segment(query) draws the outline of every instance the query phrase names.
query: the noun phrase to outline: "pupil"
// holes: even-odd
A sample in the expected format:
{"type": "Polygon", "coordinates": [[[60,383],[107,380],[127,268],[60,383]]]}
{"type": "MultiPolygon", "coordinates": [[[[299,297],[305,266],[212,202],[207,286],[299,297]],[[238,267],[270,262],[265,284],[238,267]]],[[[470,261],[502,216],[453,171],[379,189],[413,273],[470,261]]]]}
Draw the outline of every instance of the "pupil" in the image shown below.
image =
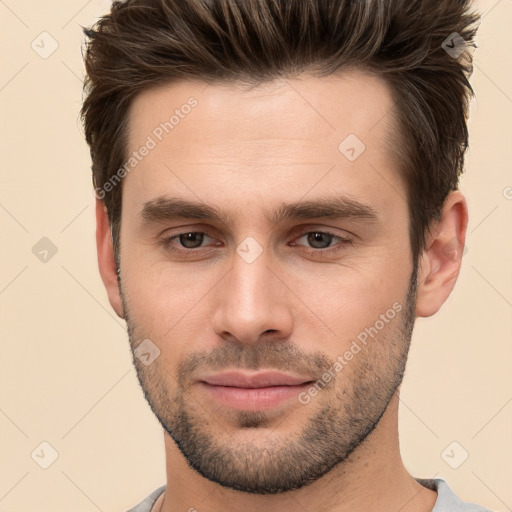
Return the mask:
{"type": "Polygon", "coordinates": [[[309,235],[309,241],[313,247],[318,248],[325,248],[328,244],[331,235],[326,234],[322,233],[314,232],[309,235]],[[326,237],[327,239],[327,244],[323,247],[318,247],[314,245],[319,241],[321,245],[321,239],[323,238],[326,237]]]}
{"type": "Polygon", "coordinates": [[[202,239],[202,234],[193,232],[191,233],[186,233],[185,235],[181,235],[181,240],[182,245],[188,248],[193,248],[201,245],[202,239]],[[196,239],[199,238],[199,240],[196,239]]]}

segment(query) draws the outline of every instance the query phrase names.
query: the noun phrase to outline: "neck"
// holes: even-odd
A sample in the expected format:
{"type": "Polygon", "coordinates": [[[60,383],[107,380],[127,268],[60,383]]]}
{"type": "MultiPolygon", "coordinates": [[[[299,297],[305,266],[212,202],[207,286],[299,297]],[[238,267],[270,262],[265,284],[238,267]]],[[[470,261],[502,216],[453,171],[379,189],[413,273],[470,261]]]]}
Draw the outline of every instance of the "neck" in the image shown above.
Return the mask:
{"type": "Polygon", "coordinates": [[[263,509],[267,512],[304,511],[352,512],[378,510],[382,512],[431,512],[438,494],[420,485],[406,470],[400,457],[398,434],[398,391],[373,432],[354,451],[347,460],[339,464],[327,474],[306,487],[276,495],[255,495],[227,489],[204,478],[188,466],[184,457],[168,434],[164,432],[167,480],[166,492],[160,497],[153,510],[164,512],[190,511],[211,512],[221,510],[228,512],[243,510],[247,512],[256,512],[263,509]]]}

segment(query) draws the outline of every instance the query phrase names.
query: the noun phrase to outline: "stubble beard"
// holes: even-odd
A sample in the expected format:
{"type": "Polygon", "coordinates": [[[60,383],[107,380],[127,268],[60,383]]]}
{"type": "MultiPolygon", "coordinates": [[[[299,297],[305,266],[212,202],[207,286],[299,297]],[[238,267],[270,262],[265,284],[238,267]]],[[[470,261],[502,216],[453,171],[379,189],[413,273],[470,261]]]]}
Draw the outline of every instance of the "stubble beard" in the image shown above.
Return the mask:
{"type": "Polygon", "coordinates": [[[251,345],[229,343],[208,354],[196,354],[181,362],[176,376],[171,375],[158,359],[149,366],[142,364],[132,352],[144,337],[139,330],[140,322],[131,316],[119,277],[119,284],[134,364],[144,396],[163,428],[175,442],[190,467],[209,480],[224,487],[253,494],[277,494],[307,486],[347,460],[376,427],[403,379],[414,324],[417,287],[417,268],[412,271],[404,309],[385,328],[379,339],[371,342],[307,405],[313,411],[297,433],[279,431],[279,423],[286,423],[286,417],[276,423],[269,422],[267,412],[229,411],[229,426],[222,423],[227,416],[223,414],[218,418],[208,412],[191,390],[187,378],[195,368],[206,365],[210,368],[272,368],[298,371],[309,370],[309,374],[321,375],[334,363],[322,353],[305,354],[292,345],[269,341],[251,345]],[[249,432],[253,442],[245,436],[249,432]]]}

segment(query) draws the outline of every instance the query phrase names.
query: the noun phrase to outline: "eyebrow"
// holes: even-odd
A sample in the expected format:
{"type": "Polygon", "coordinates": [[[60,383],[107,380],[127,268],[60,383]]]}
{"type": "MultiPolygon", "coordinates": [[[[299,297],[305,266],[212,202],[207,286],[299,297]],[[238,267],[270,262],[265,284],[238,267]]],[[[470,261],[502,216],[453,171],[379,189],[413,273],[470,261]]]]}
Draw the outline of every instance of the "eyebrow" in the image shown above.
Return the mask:
{"type": "MultiPolygon", "coordinates": [[[[273,225],[288,220],[302,220],[318,218],[364,220],[375,223],[380,221],[380,216],[377,210],[370,205],[346,196],[337,196],[333,197],[326,197],[289,203],[283,203],[275,210],[265,214],[265,220],[273,225]]],[[[174,220],[191,219],[215,221],[222,223],[233,224],[236,216],[228,212],[213,206],[176,197],[160,196],[145,203],[139,213],[139,217],[144,224],[148,224],[174,220]]]]}

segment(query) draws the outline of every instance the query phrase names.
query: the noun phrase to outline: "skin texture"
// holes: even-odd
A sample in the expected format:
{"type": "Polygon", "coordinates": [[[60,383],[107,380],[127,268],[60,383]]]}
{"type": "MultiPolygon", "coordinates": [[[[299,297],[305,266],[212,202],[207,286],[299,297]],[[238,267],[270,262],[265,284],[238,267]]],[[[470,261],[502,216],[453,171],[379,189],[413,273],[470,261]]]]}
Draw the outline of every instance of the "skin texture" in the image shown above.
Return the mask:
{"type": "Polygon", "coordinates": [[[164,429],[167,470],[167,490],[152,510],[284,510],[376,510],[427,511],[433,508],[437,494],[419,485],[403,467],[398,444],[398,395],[415,317],[434,315],[452,291],[460,268],[460,255],[446,248],[463,247],[467,224],[467,205],[459,190],[447,197],[440,220],[432,226],[427,246],[418,263],[417,288],[409,243],[407,195],[392,155],[383,141],[391,128],[393,102],[385,81],[359,71],[349,71],[321,79],[307,75],[247,89],[239,85],[207,85],[197,82],[176,83],[147,91],[135,98],[130,114],[129,152],[139,148],[156,127],[193,95],[198,104],[124,177],[120,249],[120,275],[118,280],[104,203],[97,201],[97,240],[99,269],[113,309],[127,322],[132,350],[146,338],[159,348],[160,356],[147,366],[134,356],[134,362],[144,394],[164,429]],[[267,411],[237,411],[213,401],[197,381],[206,374],[229,369],[275,369],[316,381],[350,348],[357,337],[396,305],[401,309],[337,372],[329,384],[305,404],[293,399],[267,411]],[[307,218],[270,222],[265,216],[284,203],[346,195],[370,206],[378,215],[378,220],[307,218]],[[218,207],[232,218],[223,220],[181,219],[142,222],[140,212],[146,202],[167,195],[218,207]],[[366,149],[353,163],[338,151],[338,145],[351,132],[364,142],[366,149]],[[248,237],[254,238],[263,252],[249,264],[236,250],[248,237]],[[204,238],[176,239],[166,247],[158,242],[166,237],[189,232],[205,234],[204,238]],[[353,241],[341,246],[338,238],[311,234],[326,231],[353,241]]]}

